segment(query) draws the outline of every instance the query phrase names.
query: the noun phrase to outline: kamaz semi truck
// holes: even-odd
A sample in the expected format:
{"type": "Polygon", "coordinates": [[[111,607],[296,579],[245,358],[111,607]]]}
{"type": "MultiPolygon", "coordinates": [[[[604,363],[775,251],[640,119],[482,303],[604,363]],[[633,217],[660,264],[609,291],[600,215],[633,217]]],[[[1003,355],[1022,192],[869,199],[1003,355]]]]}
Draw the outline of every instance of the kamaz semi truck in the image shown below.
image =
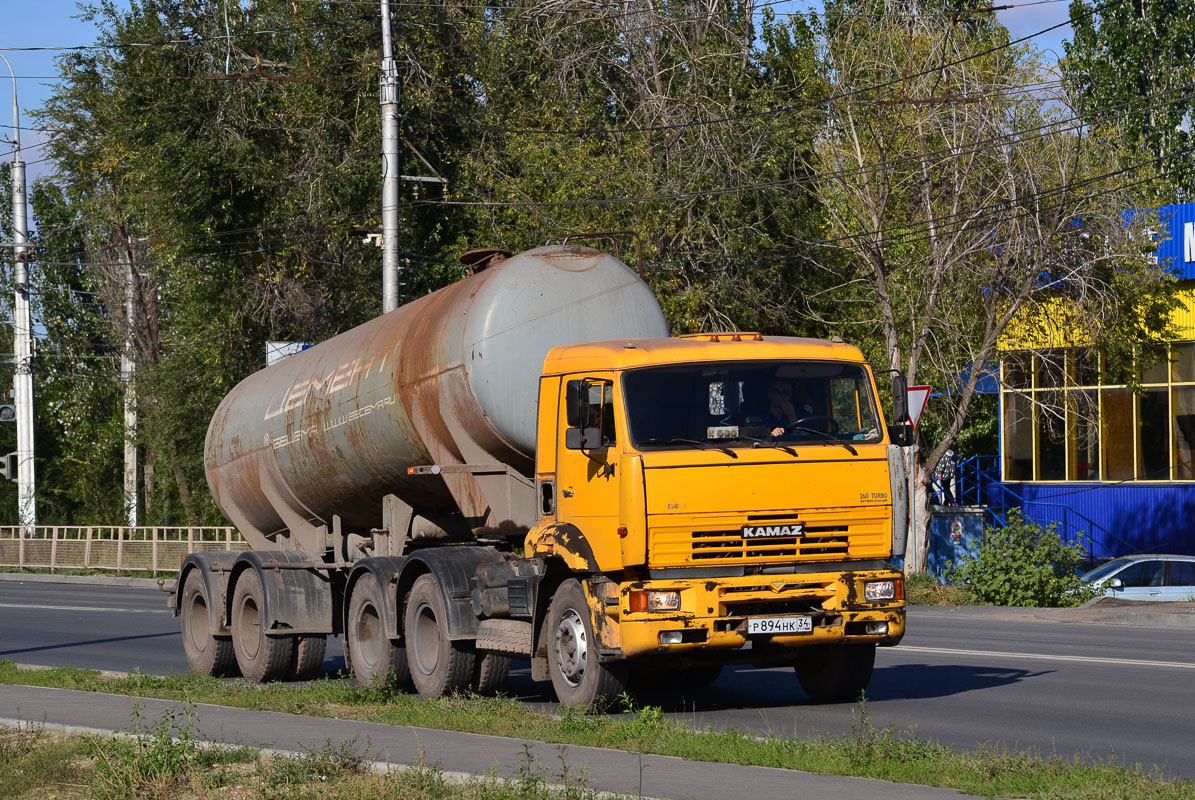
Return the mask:
{"type": "Polygon", "coordinates": [[[306,679],[321,671],[328,635],[343,635],[347,662],[358,681],[409,686],[426,696],[500,688],[514,659],[529,660],[534,680],[550,680],[561,703],[585,706],[616,695],[634,681],[706,684],[727,664],[792,665],[803,689],[818,702],[854,698],[869,682],[877,647],[898,644],[906,626],[902,578],[890,561],[905,543],[907,494],[900,445],[906,437],[903,378],[894,379],[897,425],[885,425],[872,372],[859,350],[845,343],[738,332],[670,336],[658,302],[638,274],[612,255],[568,243],[510,255],[494,250],[467,253],[475,274],[246,377],[218,406],[207,433],[204,464],[214,500],[250,546],[242,552],[193,553],[183,560],[170,601],[181,621],[186,656],[195,672],[261,681],[306,679]]]}

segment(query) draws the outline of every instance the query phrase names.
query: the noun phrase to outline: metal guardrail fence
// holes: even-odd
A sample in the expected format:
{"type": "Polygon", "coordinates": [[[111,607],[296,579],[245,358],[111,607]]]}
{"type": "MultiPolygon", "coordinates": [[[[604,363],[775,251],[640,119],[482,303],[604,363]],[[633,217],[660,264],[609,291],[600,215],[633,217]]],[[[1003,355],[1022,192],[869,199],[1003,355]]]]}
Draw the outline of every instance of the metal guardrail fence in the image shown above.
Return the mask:
{"type": "Polygon", "coordinates": [[[183,556],[193,552],[247,549],[247,544],[236,530],[230,527],[191,527],[51,526],[0,526],[0,567],[64,569],[85,569],[123,571],[174,572],[183,556]]]}

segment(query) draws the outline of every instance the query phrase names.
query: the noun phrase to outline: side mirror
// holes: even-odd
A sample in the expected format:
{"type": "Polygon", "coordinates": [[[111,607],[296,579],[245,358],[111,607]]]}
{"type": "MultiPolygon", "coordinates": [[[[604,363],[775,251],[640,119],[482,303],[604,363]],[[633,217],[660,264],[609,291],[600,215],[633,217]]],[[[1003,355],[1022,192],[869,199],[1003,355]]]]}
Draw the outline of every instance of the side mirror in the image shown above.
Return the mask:
{"type": "Polygon", "coordinates": [[[587,415],[588,393],[583,385],[584,380],[569,380],[566,385],[566,422],[568,429],[578,428],[587,415]]]}
{"type": "Polygon", "coordinates": [[[889,426],[887,428],[890,440],[895,445],[899,447],[910,447],[914,442],[914,437],[912,428],[907,422],[889,426]]]}
{"type": "Polygon", "coordinates": [[[896,373],[892,379],[893,403],[893,424],[902,425],[907,422],[909,418],[908,397],[908,388],[907,379],[902,374],[896,373]]]}
{"type": "Polygon", "coordinates": [[[566,428],[565,435],[565,448],[569,450],[586,450],[601,449],[599,428],[593,427],[581,428],[577,427],[566,428]]]}
{"type": "Polygon", "coordinates": [[[1106,583],[1106,588],[1115,589],[1120,589],[1124,588],[1124,584],[1122,580],[1118,578],[1112,578],[1106,583]]]}

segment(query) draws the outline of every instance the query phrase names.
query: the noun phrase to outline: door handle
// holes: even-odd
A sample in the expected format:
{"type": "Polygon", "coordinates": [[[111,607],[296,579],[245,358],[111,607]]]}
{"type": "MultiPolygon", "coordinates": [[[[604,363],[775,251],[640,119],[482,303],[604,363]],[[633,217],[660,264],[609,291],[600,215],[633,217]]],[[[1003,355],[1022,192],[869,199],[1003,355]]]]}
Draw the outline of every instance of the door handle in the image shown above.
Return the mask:
{"type": "Polygon", "coordinates": [[[561,493],[564,498],[570,498],[574,496],[574,490],[570,489],[563,489],[561,493]]]}

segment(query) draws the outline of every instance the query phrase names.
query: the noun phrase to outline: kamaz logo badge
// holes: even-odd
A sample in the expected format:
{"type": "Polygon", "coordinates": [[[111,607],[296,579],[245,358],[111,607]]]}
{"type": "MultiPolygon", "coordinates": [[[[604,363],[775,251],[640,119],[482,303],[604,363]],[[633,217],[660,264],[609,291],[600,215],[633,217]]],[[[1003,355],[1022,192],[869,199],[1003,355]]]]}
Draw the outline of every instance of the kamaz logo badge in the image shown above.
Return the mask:
{"type": "Polygon", "coordinates": [[[742,526],[741,533],[743,539],[796,537],[802,535],[804,528],[804,523],[795,522],[787,524],[766,526],[742,526]]]}

